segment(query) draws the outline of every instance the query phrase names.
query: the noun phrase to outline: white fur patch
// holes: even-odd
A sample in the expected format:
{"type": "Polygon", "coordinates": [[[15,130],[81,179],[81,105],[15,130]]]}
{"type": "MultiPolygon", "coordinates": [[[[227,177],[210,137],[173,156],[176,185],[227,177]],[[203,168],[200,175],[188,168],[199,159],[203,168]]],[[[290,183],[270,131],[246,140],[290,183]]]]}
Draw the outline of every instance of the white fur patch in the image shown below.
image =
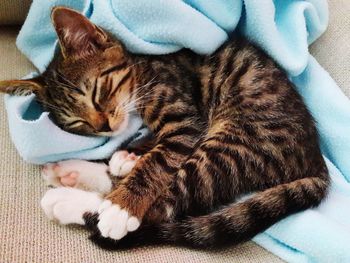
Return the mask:
{"type": "Polygon", "coordinates": [[[42,175],[47,184],[57,187],[62,186],[67,186],[101,193],[106,194],[110,192],[112,188],[112,183],[107,173],[108,166],[103,163],[98,163],[81,160],[68,160],[55,163],[50,163],[45,165],[42,171],[42,175]]]}
{"type": "Polygon", "coordinates": [[[140,221],[135,217],[130,215],[125,209],[121,209],[118,205],[113,205],[109,200],[105,200],[100,206],[98,210],[100,215],[99,216],[99,222],[97,226],[100,231],[102,236],[117,240],[122,238],[129,232],[135,231],[140,225],[140,221]]]}
{"type": "Polygon", "coordinates": [[[99,194],[94,192],[88,192],[78,189],[67,187],[58,187],[47,191],[41,201],[41,206],[48,218],[52,220],[57,220],[61,224],[77,224],[84,225],[84,221],[83,216],[86,212],[96,213],[103,200],[99,194]]]}
{"type": "Polygon", "coordinates": [[[129,173],[130,173],[133,168],[136,164],[139,157],[132,153],[128,153],[127,151],[118,151],[114,153],[109,162],[109,165],[110,173],[115,176],[120,177],[124,177],[129,173]]]}
{"type": "Polygon", "coordinates": [[[173,207],[172,207],[168,205],[165,206],[167,218],[171,218],[173,214],[173,207]]]}

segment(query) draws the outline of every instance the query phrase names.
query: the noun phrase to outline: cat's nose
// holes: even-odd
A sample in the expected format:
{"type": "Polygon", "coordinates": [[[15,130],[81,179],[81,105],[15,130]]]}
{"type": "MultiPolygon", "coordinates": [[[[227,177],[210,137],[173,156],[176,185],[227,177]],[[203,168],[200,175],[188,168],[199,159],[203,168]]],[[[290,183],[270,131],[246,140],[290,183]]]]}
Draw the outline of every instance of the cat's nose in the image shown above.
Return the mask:
{"type": "Polygon", "coordinates": [[[112,131],[112,130],[110,126],[108,121],[107,120],[99,130],[101,132],[108,132],[112,131]]]}

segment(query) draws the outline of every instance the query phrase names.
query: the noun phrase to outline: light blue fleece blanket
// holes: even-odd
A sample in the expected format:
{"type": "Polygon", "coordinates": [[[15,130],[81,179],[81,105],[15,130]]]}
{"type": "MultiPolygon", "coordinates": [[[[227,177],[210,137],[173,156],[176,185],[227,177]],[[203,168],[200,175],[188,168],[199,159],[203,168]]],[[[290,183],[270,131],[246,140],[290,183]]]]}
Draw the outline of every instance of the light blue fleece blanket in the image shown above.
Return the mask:
{"type": "MultiPolygon", "coordinates": [[[[328,199],[319,207],[288,217],[257,236],[252,240],[289,262],[350,262],[350,130],[350,102],[331,78],[308,52],[308,45],[314,41],[325,31],[328,21],[328,9],[326,0],[158,0],[50,0],[34,0],[27,19],[17,40],[18,47],[35,65],[42,72],[52,58],[57,41],[49,16],[51,7],[58,5],[70,6],[90,17],[92,21],[109,31],[124,42],[129,50],[140,53],[161,54],[173,52],[185,47],[202,54],[208,54],[217,49],[227,38],[229,33],[236,28],[271,55],[289,74],[316,120],[320,136],[322,150],[332,177],[332,186],[328,199]]],[[[97,159],[107,157],[125,139],[138,129],[141,124],[136,121],[129,134],[109,141],[105,138],[89,138],[66,133],[52,124],[46,113],[42,113],[33,101],[32,97],[7,97],[6,102],[12,139],[23,158],[29,162],[40,163],[68,158],[76,158],[97,159]]]]}

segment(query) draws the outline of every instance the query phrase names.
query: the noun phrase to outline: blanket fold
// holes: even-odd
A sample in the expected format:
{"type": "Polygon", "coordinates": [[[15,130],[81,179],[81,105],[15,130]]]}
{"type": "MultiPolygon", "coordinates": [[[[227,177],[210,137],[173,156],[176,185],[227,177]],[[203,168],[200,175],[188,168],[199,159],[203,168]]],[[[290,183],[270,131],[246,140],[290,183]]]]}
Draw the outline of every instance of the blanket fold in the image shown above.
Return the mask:
{"type": "MultiPolygon", "coordinates": [[[[181,1],[149,0],[56,0],[49,1],[34,0],[27,18],[17,40],[18,47],[33,63],[41,73],[50,62],[57,47],[57,39],[50,21],[50,11],[53,6],[64,5],[78,10],[122,41],[130,51],[145,54],[164,54],[174,52],[184,47],[201,54],[209,54],[215,51],[228,37],[234,30],[238,30],[277,61],[280,66],[285,69],[296,86],[316,120],[320,136],[321,147],[332,177],[332,186],[327,200],[319,207],[288,217],[257,236],[252,240],[289,262],[350,262],[350,239],[350,188],[349,184],[350,170],[349,156],[350,152],[350,103],[328,74],[308,52],[308,45],[317,39],[326,29],[328,22],[328,8],[326,0],[185,0],[181,1]]],[[[34,101],[34,97],[14,97],[7,96],[6,101],[11,137],[22,157],[28,162],[41,163],[71,158],[98,159],[107,157],[124,141],[140,130],[142,124],[136,115],[128,134],[113,139],[85,137],[69,134],[57,128],[34,101]]],[[[141,136],[147,131],[141,130],[141,136]]]]}

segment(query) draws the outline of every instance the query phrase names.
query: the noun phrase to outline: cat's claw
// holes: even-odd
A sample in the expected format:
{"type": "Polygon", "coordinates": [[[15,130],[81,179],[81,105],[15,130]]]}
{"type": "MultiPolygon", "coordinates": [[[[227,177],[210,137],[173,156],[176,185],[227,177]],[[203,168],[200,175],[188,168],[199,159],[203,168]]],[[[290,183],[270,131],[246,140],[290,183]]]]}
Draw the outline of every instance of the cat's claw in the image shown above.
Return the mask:
{"type": "Polygon", "coordinates": [[[95,191],[101,193],[106,194],[111,191],[112,183],[107,172],[108,166],[102,163],[98,163],[90,162],[82,160],[68,160],[55,163],[49,163],[45,165],[42,170],[42,175],[47,184],[57,187],[64,186],[72,187],[91,191],[95,191]]]}
{"type": "Polygon", "coordinates": [[[58,221],[61,224],[76,224],[85,225],[84,217],[83,219],[85,213],[96,213],[99,207],[103,201],[102,197],[97,193],[93,192],[89,192],[78,189],[67,187],[58,187],[47,191],[41,201],[41,206],[44,212],[49,219],[58,221]]]}
{"type": "Polygon", "coordinates": [[[134,154],[135,153],[130,153],[126,151],[118,151],[114,153],[109,162],[109,169],[111,174],[118,177],[124,177],[129,173],[130,173],[133,168],[136,164],[137,160],[141,157],[134,154]]]}
{"type": "Polygon", "coordinates": [[[99,216],[99,222],[97,226],[100,232],[103,237],[110,238],[115,240],[119,240],[125,236],[129,232],[137,230],[140,225],[140,221],[136,217],[132,216],[124,209],[122,209],[117,205],[112,204],[112,202],[106,199],[100,206],[98,210],[99,216]]]}

